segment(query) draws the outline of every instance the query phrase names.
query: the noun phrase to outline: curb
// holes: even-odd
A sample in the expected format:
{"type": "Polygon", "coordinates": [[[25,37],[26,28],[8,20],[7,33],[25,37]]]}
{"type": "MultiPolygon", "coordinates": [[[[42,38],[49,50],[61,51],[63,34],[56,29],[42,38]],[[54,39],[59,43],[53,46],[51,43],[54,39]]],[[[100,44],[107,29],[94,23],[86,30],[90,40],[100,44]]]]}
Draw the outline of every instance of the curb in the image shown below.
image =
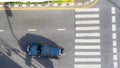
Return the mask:
{"type": "Polygon", "coordinates": [[[77,3],[65,3],[60,5],[56,3],[54,4],[48,3],[50,4],[43,4],[45,5],[41,4],[18,4],[10,5],[12,4],[3,5],[5,4],[0,4],[0,8],[8,7],[9,8],[89,8],[96,4],[98,1],[99,0],[91,0],[89,1],[88,1],[84,3],[81,2],[77,3]]]}

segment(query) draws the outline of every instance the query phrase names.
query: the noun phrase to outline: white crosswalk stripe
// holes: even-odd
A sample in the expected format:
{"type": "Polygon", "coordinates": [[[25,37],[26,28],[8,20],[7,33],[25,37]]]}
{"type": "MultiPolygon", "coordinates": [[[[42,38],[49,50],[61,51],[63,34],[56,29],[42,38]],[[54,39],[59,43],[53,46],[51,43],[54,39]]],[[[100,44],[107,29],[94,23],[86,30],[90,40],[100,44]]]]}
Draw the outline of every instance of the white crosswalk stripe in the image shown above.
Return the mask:
{"type": "MultiPolygon", "coordinates": [[[[75,12],[76,12],[75,17],[76,18],[75,25],[76,26],[75,29],[76,33],[75,34],[75,51],[74,55],[75,55],[74,59],[75,65],[74,63],[74,68],[101,68],[101,57],[100,59],[101,54],[100,49],[101,51],[100,43],[101,39],[100,41],[100,28],[99,23],[100,25],[99,16],[100,18],[99,13],[99,8],[90,8],[86,9],[76,9],[75,12]],[[90,43],[97,43],[97,45],[87,45],[90,43]],[[96,32],[89,32],[90,31],[98,31],[96,32]],[[88,44],[83,44],[83,43],[87,43],[88,44]],[[84,32],[85,31],[89,31],[88,32],[84,32]],[[84,31],[82,32],[80,31],[84,31]],[[83,25],[85,26],[82,26],[83,25]],[[98,57],[95,57],[96,56],[98,57]]],[[[115,59],[116,59],[116,57],[112,58],[115,59]]],[[[114,37],[116,37],[115,34],[114,37]]],[[[114,51],[116,51],[115,48],[114,51]]]]}
{"type": "Polygon", "coordinates": [[[92,26],[88,27],[77,27],[74,29],[79,30],[99,30],[100,29],[99,26],[90,27],[92,26]]]}
{"type": "Polygon", "coordinates": [[[84,9],[80,8],[82,9],[76,9],[75,12],[99,12],[99,8],[94,8],[84,9]]]}
{"type": "Polygon", "coordinates": [[[83,64],[79,65],[81,64],[76,64],[75,63],[74,68],[101,68],[101,65],[100,64],[90,65],[92,64],[88,64],[82,65],[83,64]]]}
{"type": "Polygon", "coordinates": [[[81,37],[85,36],[89,37],[93,36],[91,37],[99,37],[100,35],[100,33],[76,33],[75,36],[77,37],[81,37]]]}
{"type": "Polygon", "coordinates": [[[75,18],[98,18],[99,16],[99,14],[84,14],[86,15],[81,14],[77,14],[76,16],[75,14],[75,18]]]}
{"type": "Polygon", "coordinates": [[[88,20],[86,21],[76,21],[75,24],[99,24],[99,20],[88,20]]]}
{"type": "Polygon", "coordinates": [[[100,46],[84,46],[80,45],[80,46],[75,45],[75,49],[100,49],[100,46]]]}
{"type": "Polygon", "coordinates": [[[99,58],[75,58],[75,62],[100,62],[102,60],[99,58]]]}
{"type": "Polygon", "coordinates": [[[92,55],[100,55],[100,52],[75,52],[75,55],[87,55],[85,56],[92,55]]]}

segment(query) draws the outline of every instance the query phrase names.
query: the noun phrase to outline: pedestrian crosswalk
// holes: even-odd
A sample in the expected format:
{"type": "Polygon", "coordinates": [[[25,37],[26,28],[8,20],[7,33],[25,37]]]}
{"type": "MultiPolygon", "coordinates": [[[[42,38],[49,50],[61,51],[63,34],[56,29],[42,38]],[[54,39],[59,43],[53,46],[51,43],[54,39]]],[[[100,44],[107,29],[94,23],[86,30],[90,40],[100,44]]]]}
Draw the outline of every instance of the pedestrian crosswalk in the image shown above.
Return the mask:
{"type": "Polygon", "coordinates": [[[100,18],[99,13],[99,8],[95,8],[81,9],[77,8],[75,11],[75,21],[76,19],[75,24],[75,51],[74,56],[75,54],[74,63],[74,68],[101,68],[101,55],[100,48],[101,50],[100,43],[100,28],[99,24],[100,26],[99,16],[100,18]]]}

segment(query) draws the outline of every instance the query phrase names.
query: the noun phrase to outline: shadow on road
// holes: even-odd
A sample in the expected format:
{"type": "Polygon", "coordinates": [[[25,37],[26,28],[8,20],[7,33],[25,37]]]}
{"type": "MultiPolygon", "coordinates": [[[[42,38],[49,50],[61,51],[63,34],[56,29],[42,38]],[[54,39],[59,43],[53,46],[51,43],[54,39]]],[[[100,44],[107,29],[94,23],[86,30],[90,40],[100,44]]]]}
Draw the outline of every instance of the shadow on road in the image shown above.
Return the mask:
{"type": "Polygon", "coordinates": [[[120,9],[120,6],[116,4],[116,3],[111,0],[108,0],[109,2],[119,9],[120,9]]]}
{"type": "Polygon", "coordinates": [[[9,18],[13,16],[13,15],[9,6],[10,4],[11,3],[7,2],[3,4],[5,5],[4,6],[7,19],[11,32],[13,36],[17,41],[18,43],[18,40],[13,30],[13,28],[9,18]]]}
{"type": "Polygon", "coordinates": [[[6,55],[2,52],[0,50],[0,68],[23,68],[17,64],[17,63],[12,60],[6,55]]]}
{"type": "MultiPolygon", "coordinates": [[[[46,43],[51,46],[55,46],[56,48],[57,44],[56,43],[49,39],[42,36],[37,35],[33,34],[28,34],[30,33],[27,34],[24,36],[19,40],[20,48],[25,52],[26,52],[28,44],[32,43],[32,42],[36,43],[40,43],[42,40],[43,44],[47,44],[46,43]]],[[[49,58],[45,58],[41,57],[43,58],[35,57],[34,59],[36,60],[46,68],[55,68],[53,67],[53,63],[50,59],[49,61],[49,58]]],[[[26,54],[26,58],[25,63],[30,66],[31,66],[31,61],[32,57],[27,55],[26,54]]]]}
{"type": "Polygon", "coordinates": [[[42,36],[28,33],[29,34],[27,34],[20,39],[19,42],[21,49],[26,52],[26,48],[28,44],[33,43],[31,42],[40,43],[42,40],[43,44],[48,44],[50,46],[58,47],[56,43],[49,39],[42,36]]]}

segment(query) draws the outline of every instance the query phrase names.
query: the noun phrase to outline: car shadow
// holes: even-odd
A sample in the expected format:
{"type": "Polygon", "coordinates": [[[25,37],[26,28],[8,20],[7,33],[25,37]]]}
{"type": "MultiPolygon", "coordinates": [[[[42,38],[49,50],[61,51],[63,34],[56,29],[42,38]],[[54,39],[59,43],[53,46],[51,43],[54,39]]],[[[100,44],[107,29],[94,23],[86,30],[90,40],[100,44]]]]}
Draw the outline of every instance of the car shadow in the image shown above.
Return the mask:
{"type": "MultiPolygon", "coordinates": [[[[30,43],[34,42],[35,43],[40,43],[42,41],[43,44],[48,44],[46,45],[57,47],[57,44],[51,40],[42,36],[34,34],[31,34],[29,33],[24,36],[19,40],[19,44],[21,49],[22,50],[27,53],[27,47],[30,43]]],[[[34,57],[35,61],[36,60],[46,68],[55,68],[53,66],[53,62],[47,57],[34,57]]],[[[31,63],[32,57],[28,55],[26,55],[26,58],[25,63],[29,66],[31,66],[31,63]]]]}
{"type": "Polygon", "coordinates": [[[44,44],[55,47],[59,47],[58,46],[56,43],[49,39],[42,36],[28,33],[29,34],[27,34],[24,36],[19,40],[19,44],[22,50],[26,52],[26,48],[29,44],[34,42],[35,43],[41,43],[42,42],[44,44]]]}

